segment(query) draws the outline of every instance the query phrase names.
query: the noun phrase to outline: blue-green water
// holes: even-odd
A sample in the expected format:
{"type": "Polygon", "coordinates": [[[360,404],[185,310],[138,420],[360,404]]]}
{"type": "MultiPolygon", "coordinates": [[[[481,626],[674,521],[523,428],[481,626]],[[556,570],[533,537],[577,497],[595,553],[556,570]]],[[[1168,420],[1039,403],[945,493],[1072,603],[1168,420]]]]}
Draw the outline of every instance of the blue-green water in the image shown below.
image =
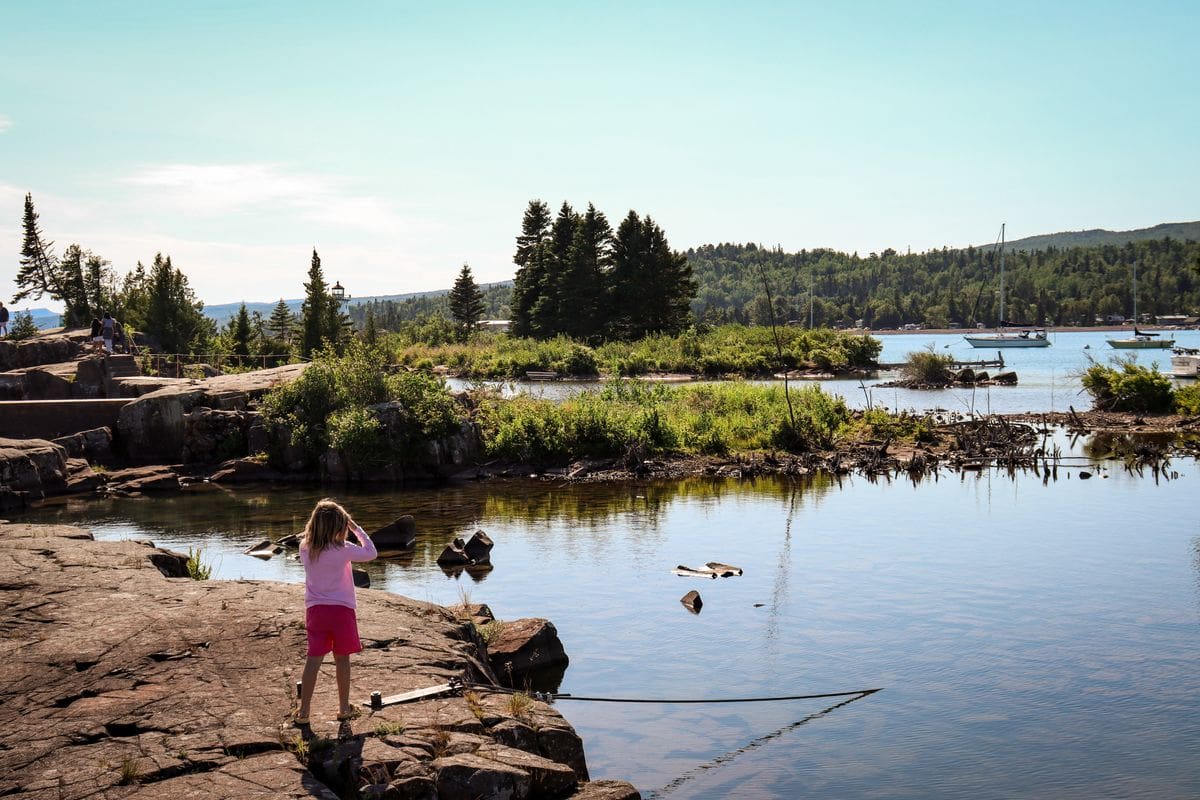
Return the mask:
{"type": "MultiPolygon", "coordinates": [[[[1108,465],[1087,481],[1072,467],[1047,485],[1032,475],[946,474],[918,483],[842,479],[679,482],[598,486],[499,482],[429,490],[336,493],[368,529],[412,512],[420,527],[416,553],[370,564],[373,586],[441,604],[459,603],[463,590],[504,618],[543,616],[553,620],[572,660],[560,690],[578,695],[709,698],[796,694],[882,687],[884,691],[820,715],[834,700],[730,705],[614,705],[561,700],[558,707],[582,735],[593,777],[629,778],[645,793],[663,797],[850,798],[1196,798],[1200,793],[1200,527],[1195,462],[1175,462],[1178,478],[1156,482],[1108,465]],[[432,562],[448,539],[480,528],[495,540],[494,569],[481,579],[447,576],[432,562]],[[672,567],[712,560],[743,566],[744,576],[712,581],[672,576],[672,567]],[[704,608],[693,616],[678,601],[691,588],[701,592],[704,608]]],[[[178,497],[62,503],[31,511],[21,519],[81,523],[102,538],[145,537],[177,550],[200,546],[220,576],[302,581],[302,568],[290,557],[261,562],[239,552],[251,542],[299,530],[319,490],[195,491],[178,497]]]]}

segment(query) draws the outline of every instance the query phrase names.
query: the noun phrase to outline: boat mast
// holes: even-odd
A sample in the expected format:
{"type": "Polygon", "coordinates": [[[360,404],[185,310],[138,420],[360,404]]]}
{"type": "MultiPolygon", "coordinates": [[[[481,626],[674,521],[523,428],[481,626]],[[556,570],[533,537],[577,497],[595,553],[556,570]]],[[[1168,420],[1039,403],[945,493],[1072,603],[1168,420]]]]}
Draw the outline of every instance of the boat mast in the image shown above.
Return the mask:
{"type": "Polygon", "coordinates": [[[998,327],[1003,328],[1005,324],[1005,285],[1004,262],[1005,226],[1002,222],[1001,242],[1000,249],[1000,311],[998,327]]]}
{"type": "Polygon", "coordinates": [[[1135,330],[1138,323],[1137,304],[1137,262],[1136,259],[1133,263],[1132,293],[1133,295],[1133,323],[1135,330]]]}

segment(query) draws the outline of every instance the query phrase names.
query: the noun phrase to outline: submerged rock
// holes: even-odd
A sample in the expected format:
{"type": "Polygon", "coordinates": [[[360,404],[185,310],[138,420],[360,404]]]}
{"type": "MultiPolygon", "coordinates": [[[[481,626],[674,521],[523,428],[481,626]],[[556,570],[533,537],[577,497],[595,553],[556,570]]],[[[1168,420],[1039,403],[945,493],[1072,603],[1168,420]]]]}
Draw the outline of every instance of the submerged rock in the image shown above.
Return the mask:
{"type": "Polygon", "coordinates": [[[457,537],[445,547],[437,562],[441,567],[467,566],[486,565],[490,564],[490,552],[495,544],[483,530],[477,530],[472,536],[470,540],[465,542],[461,537],[457,537]]]}
{"type": "Polygon", "coordinates": [[[405,514],[399,517],[391,523],[371,533],[370,537],[379,550],[409,550],[415,545],[416,526],[414,516],[405,514]]]}

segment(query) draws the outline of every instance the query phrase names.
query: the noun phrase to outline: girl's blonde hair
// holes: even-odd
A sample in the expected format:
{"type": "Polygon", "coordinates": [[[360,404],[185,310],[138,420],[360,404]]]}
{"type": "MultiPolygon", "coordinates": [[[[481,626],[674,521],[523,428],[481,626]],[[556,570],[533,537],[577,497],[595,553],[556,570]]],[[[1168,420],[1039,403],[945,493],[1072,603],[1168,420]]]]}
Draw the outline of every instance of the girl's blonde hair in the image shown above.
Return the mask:
{"type": "Polygon", "coordinates": [[[350,517],[343,507],[331,499],[327,498],[319,501],[312,512],[304,530],[302,538],[302,546],[307,549],[310,559],[315,560],[323,550],[335,544],[342,544],[346,539],[350,517]]]}

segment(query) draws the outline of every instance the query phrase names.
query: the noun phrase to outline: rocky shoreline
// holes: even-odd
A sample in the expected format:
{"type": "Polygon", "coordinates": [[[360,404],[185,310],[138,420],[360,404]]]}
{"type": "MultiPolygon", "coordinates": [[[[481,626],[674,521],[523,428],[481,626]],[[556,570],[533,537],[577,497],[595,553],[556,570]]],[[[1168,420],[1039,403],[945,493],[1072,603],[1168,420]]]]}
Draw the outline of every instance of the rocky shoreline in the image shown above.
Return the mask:
{"type": "Polygon", "coordinates": [[[359,626],[366,649],[353,660],[354,695],[393,694],[461,678],[475,685],[471,690],[368,711],[356,721],[336,723],[332,665],[318,685],[311,730],[296,729],[289,724],[304,653],[303,586],[260,581],[195,581],[180,575],[183,557],[142,542],[95,542],[88,532],[73,527],[0,524],[0,586],[6,611],[0,625],[3,653],[0,680],[0,796],[18,798],[282,797],[477,798],[637,798],[637,790],[622,781],[589,781],[581,740],[554,707],[524,695],[519,703],[496,685],[483,643],[471,622],[443,608],[375,590],[359,590],[359,626]]]}

